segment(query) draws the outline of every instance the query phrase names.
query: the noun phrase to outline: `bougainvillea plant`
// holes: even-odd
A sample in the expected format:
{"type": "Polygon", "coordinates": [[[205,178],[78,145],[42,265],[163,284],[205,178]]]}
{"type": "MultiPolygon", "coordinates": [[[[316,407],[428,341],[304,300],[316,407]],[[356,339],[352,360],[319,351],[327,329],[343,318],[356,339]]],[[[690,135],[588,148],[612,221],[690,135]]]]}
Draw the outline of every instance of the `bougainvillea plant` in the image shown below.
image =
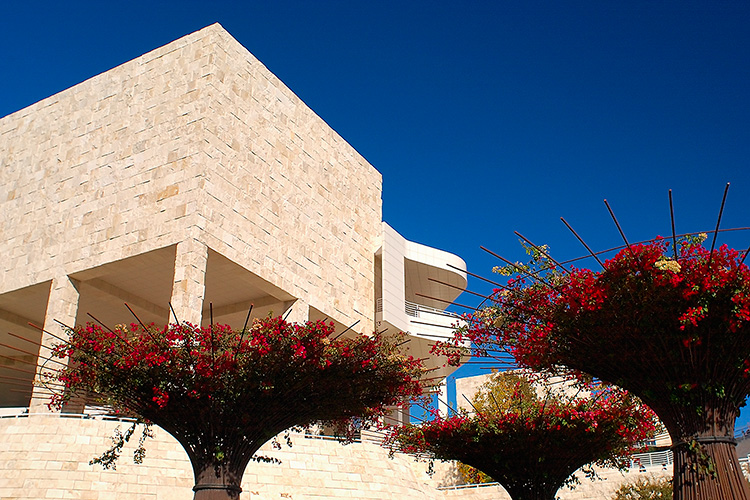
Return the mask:
{"type": "Polygon", "coordinates": [[[474,397],[472,413],[460,412],[448,417],[437,417],[428,422],[396,428],[392,438],[400,450],[409,453],[428,453],[441,460],[458,460],[484,472],[500,483],[514,500],[554,500],[560,487],[577,482],[573,472],[588,464],[623,467],[629,463],[628,455],[643,441],[653,436],[657,423],[655,414],[637,399],[617,388],[600,388],[586,395],[548,392],[544,397],[538,397],[527,381],[521,379],[508,399],[500,400],[494,396],[474,397]]]}
{"type": "Polygon", "coordinates": [[[629,245],[603,264],[603,270],[574,269],[564,270],[540,261],[516,268],[519,274],[508,282],[508,288],[494,292],[492,306],[471,318],[471,325],[457,336],[463,341],[467,338],[479,346],[508,347],[521,365],[537,370],[567,367],[618,385],[638,396],[656,412],[672,437],[675,458],[674,479],[675,499],[749,499],[750,494],[738,463],[734,439],[734,422],[750,390],[750,271],[737,251],[724,246],[712,251],[702,246],[706,234],[683,239],[675,248],[664,240],[629,245]]]}
{"type": "MultiPolygon", "coordinates": [[[[80,396],[157,425],[173,436],[185,449],[193,467],[195,479],[195,499],[239,498],[241,479],[247,464],[262,445],[278,434],[292,427],[309,425],[319,421],[342,423],[356,416],[362,424],[375,423],[386,411],[386,407],[421,395],[421,361],[401,354],[397,337],[352,335],[335,339],[333,325],[318,321],[292,325],[279,317],[254,320],[251,327],[240,331],[218,325],[200,328],[185,324],[162,327],[137,325],[119,326],[112,330],[92,324],[69,331],[69,340],[55,348],[55,357],[69,358],[68,367],[53,376],[65,388],[52,399],[51,405],[58,407],[80,396]]],[[[112,451],[100,461],[108,464],[118,453],[112,451]]]]}

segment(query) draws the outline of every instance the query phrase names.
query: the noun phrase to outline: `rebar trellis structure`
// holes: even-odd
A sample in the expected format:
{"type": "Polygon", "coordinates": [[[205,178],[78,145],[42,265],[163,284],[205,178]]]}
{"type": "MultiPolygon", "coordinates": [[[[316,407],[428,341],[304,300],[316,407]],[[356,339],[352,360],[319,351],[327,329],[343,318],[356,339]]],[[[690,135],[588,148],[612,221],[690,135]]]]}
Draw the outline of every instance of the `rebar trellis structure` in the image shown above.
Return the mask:
{"type": "MultiPolygon", "coordinates": [[[[78,396],[159,426],[181,443],[192,463],[195,477],[195,499],[239,498],[241,478],[247,465],[261,445],[286,430],[322,421],[337,422],[344,433],[350,418],[356,417],[365,425],[376,424],[389,407],[422,394],[421,362],[402,355],[404,347],[399,336],[349,334],[346,338],[334,332],[333,324],[319,321],[298,325],[288,323],[281,318],[259,319],[239,330],[215,324],[202,328],[186,324],[174,324],[161,328],[143,324],[136,316],[137,322],[128,329],[95,324],[68,330],[70,339],[46,332],[58,343],[55,347],[33,342],[43,357],[42,347],[51,349],[52,354],[39,360],[44,377],[36,381],[54,395],[54,404],[62,404],[78,396]]],[[[114,450],[115,454],[104,454],[104,464],[120,451],[114,450]]]]}
{"type": "Polygon", "coordinates": [[[630,463],[626,456],[631,449],[650,436],[655,428],[655,416],[636,399],[619,389],[588,386],[594,393],[567,393],[547,385],[544,398],[539,397],[527,374],[500,374],[472,400],[467,400],[474,412],[458,412],[445,416],[435,415],[431,421],[394,430],[393,447],[431,459],[458,460],[485,473],[501,484],[514,500],[552,500],[563,485],[575,482],[574,472],[593,461],[603,465],[623,467],[630,463]],[[494,394],[495,387],[500,391],[498,400],[494,394]]]}
{"type": "MultiPolygon", "coordinates": [[[[491,300],[499,325],[490,325],[473,315],[477,331],[483,330],[484,334],[471,337],[486,349],[510,349],[525,356],[524,364],[537,368],[565,366],[623,386],[640,397],[655,410],[670,432],[675,456],[675,499],[750,498],[734,449],[734,420],[750,389],[747,369],[750,364],[750,327],[745,319],[731,316],[744,307],[744,295],[750,292],[750,273],[744,263],[750,249],[738,252],[716,247],[718,236],[726,232],[747,231],[748,227],[720,228],[729,185],[725,188],[715,228],[677,235],[671,190],[669,194],[671,238],[630,242],[609,203],[604,202],[624,245],[595,252],[565,219],[560,219],[587,251],[587,256],[562,262],[547,257],[535,270],[517,269],[526,282],[511,281],[510,285],[499,285],[491,300]],[[603,270],[590,272],[597,279],[606,280],[609,292],[627,285],[614,281],[613,262],[604,263],[600,257],[605,254],[619,252],[613,260],[624,266],[644,261],[643,253],[659,247],[662,267],[672,270],[675,290],[689,271],[695,276],[702,276],[706,284],[695,284],[695,293],[704,303],[693,303],[684,298],[692,293],[662,293],[658,303],[638,299],[658,293],[644,279],[626,283],[641,283],[630,292],[607,300],[602,308],[612,314],[581,313],[574,321],[565,310],[543,311],[530,298],[535,292],[557,298],[571,281],[567,266],[584,258],[593,258],[603,270]],[[537,347],[552,352],[546,359],[530,362],[534,354],[520,350],[530,337],[522,335],[545,321],[552,323],[555,346],[540,343],[537,347]],[[702,234],[711,239],[710,249],[696,250],[695,237],[702,234]],[[514,324],[520,335],[508,335],[509,324],[514,324]]],[[[650,277],[657,272],[650,268],[638,268],[636,275],[650,277]]],[[[539,252],[544,251],[516,232],[516,234],[539,252]]]]}

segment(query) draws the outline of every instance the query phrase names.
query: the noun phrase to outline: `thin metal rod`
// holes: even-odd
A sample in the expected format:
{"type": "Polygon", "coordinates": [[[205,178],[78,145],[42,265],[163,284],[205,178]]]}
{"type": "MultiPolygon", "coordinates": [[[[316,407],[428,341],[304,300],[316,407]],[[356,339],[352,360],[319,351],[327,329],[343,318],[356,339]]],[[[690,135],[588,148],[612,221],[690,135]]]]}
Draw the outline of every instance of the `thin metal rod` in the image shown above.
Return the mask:
{"type": "Polygon", "coordinates": [[[92,319],[117,337],[120,341],[124,342],[127,346],[132,348],[129,343],[126,339],[122,337],[98,319],[91,314],[87,313],[88,316],[92,318],[92,319]]]}
{"type": "MultiPolygon", "coordinates": [[[[25,382],[24,386],[26,386],[30,383],[33,387],[34,384],[34,380],[33,379],[31,380],[27,378],[17,377],[6,376],[0,375],[0,379],[11,380],[23,382],[25,382]]],[[[63,385],[61,384],[56,384],[61,386],[63,385]]]]}
{"type": "Polygon", "coordinates": [[[247,314],[246,319],[237,344],[234,355],[234,359],[236,360],[238,352],[239,352],[244,335],[246,331],[247,327],[254,305],[251,303],[250,307],[247,314]]]}
{"type": "Polygon", "coordinates": [[[162,343],[152,335],[150,331],[135,313],[130,306],[126,303],[123,303],[126,307],[137,320],[144,331],[148,336],[158,344],[162,343]]]}
{"type": "Polygon", "coordinates": [[[747,247],[749,248],[745,251],[743,256],[741,260],[740,259],[740,264],[744,263],[745,260],[750,252],[750,247],[747,247]]]}
{"type": "Polygon", "coordinates": [[[1,367],[3,368],[1,369],[16,371],[33,375],[37,375],[37,371],[25,370],[21,368],[5,365],[1,367]]]}
{"type": "Polygon", "coordinates": [[[604,265],[598,257],[585,242],[563,217],[560,217],[560,219],[579,241],[602,267],[604,267],[604,265]]]}
{"type": "Polygon", "coordinates": [[[495,397],[493,393],[491,391],[488,393],[494,403],[496,408],[497,408],[498,412],[503,413],[503,411],[500,406],[495,397]]]}
{"type": "Polygon", "coordinates": [[[536,250],[541,253],[558,267],[568,274],[570,274],[570,271],[557,261],[549,255],[549,253],[544,250],[540,247],[536,245],[517,231],[514,231],[514,234],[521,238],[530,245],[536,250]]]}
{"type": "Polygon", "coordinates": [[[19,339],[32,344],[36,346],[40,346],[43,345],[34,341],[21,336],[13,333],[11,332],[6,332],[7,334],[11,336],[19,339]]]}
{"type": "Polygon", "coordinates": [[[168,301],[169,308],[173,315],[175,320],[175,324],[179,325],[180,323],[175,311],[170,301],[169,303],[168,301]]]}
{"type": "Polygon", "coordinates": [[[491,299],[491,297],[475,292],[469,290],[449,283],[438,280],[434,278],[428,277],[428,281],[432,281],[467,293],[487,299],[491,299]]]}
{"type": "Polygon", "coordinates": [[[673,250],[675,261],[677,258],[677,243],[675,225],[674,209],[673,204],[672,190],[669,188],[669,203],[670,211],[671,225],[673,244],[673,250]]]}
{"type": "MultiPolygon", "coordinates": [[[[28,339],[25,338],[19,335],[15,334],[11,332],[7,332],[7,334],[11,336],[19,339],[38,347],[44,347],[47,349],[52,350],[53,348],[49,346],[45,346],[44,344],[28,339]]],[[[25,352],[33,356],[39,356],[38,354],[29,352],[25,352]]]]}
{"type": "MultiPolygon", "coordinates": [[[[54,319],[54,321],[68,330],[73,331],[74,329],[74,327],[72,327],[64,323],[57,319],[54,319]]],[[[49,333],[48,331],[47,333],[49,333]]]]}
{"type": "MultiPolygon", "coordinates": [[[[602,255],[621,250],[625,248],[625,245],[618,246],[595,252],[596,255],[602,255]]],[[[677,234],[676,237],[679,238],[690,236],[698,235],[702,233],[710,233],[714,230],[703,230],[701,231],[696,231],[687,233],[677,234]]],[[[739,227],[735,228],[718,229],[718,233],[741,231],[746,231],[750,230],[750,227],[739,227]]],[[[590,257],[591,255],[584,256],[568,259],[560,263],[564,265],[576,262],[590,257]]],[[[633,244],[648,244],[657,241],[662,238],[653,238],[636,242],[633,244]]]]}
{"type": "Polygon", "coordinates": [[[10,382],[6,382],[2,385],[10,385],[18,387],[25,387],[29,388],[33,390],[34,383],[31,381],[17,377],[12,377],[0,376],[0,379],[7,380],[11,380],[10,382]]]}
{"type": "Polygon", "coordinates": [[[471,276],[482,280],[495,286],[502,288],[508,288],[505,286],[500,284],[481,276],[460,268],[456,266],[450,264],[446,264],[446,266],[467,274],[471,276]]]}
{"type": "Polygon", "coordinates": [[[479,415],[481,413],[476,407],[468,398],[465,394],[462,394],[462,396],[471,406],[475,411],[476,414],[479,415]]]}
{"type": "MultiPolygon", "coordinates": [[[[37,363],[34,363],[20,359],[18,359],[10,357],[3,355],[0,354],[0,357],[6,359],[16,362],[20,362],[21,363],[26,364],[37,367],[37,363]]],[[[3,366],[3,368],[8,368],[5,366],[3,366]]]]}
{"type": "Polygon", "coordinates": [[[335,337],[331,340],[336,340],[359,323],[360,321],[361,320],[357,320],[357,321],[340,333],[335,337]]]}
{"type": "Polygon", "coordinates": [[[728,182],[725,187],[717,221],[716,227],[714,231],[708,262],[707,269],[710,270],[711,263],[714,249],[718,234],[721,220],[730,183],[728,182]]]}
{"type": "Polygon", "coordinates": [[[293,309],[294,306],[292,305],[287,311],[285,315],[284,315],[282,319],[285,321],[291,313],[293,309]]]}
{"type": "Polygon", "coordinates": [[[545,280],[538,276],[525,270],[517,264],[482,246],[480,246],[480,250],[481,249],[513,267],[520,273],[537,280],[541,281],[546,284],[547,284],[545,280]]]}
{"type": "Polygon", "coordinates": [[[246,318],[245,322],[243,326],[242,334],[243,336],[247,328],[247,325],[249,321],[251,315],[252,309],[253,311],[254,304],[251,304],[247,315],[246,318]]]}
{"type": "Polygon", "coordinates": [[[418,293],[415,293],[416,296],[420,296],[421,297],[430,299],[449,304],[450,305],[455,305],[466,308],[466,309],[477,310],[477,308],[470,306],[458,303],[454,301],[450,301],[418,293]]]}
{"type": "Polygon", "coordinates": [[[126,303],[124,303],[125,306],[137,320],[142,328],[147,332],[147,328],[130,306],[126,303]]]}
{"type": "Polygon", "coordinates": [[[67,342],[67,340],[63,339],[39,326],[33,323],[29,322],[28,323],[29,325],[34,328],[53,337],[58,340],[62,342],[67,342]]]}
{"type": "Polygon", "coordinates": [[[114,331],[109,327],[92,315],[93,314],[87,313],[87,315],[104,328],[111,333],[114,333],[114,331]]]}
{"type": "Polygon", "coordinates": [[[210,333],[211,347],[211,351],[212,363],[215,362],[214,348],[214,344],[213,321],[213,311],[212,302],[209,303],[210,323],[210,327],[209,329],[210,333]]]}
{"type": "Polygon", "coordinates": [[[617,228],[630,253],[631,257],[635,259],[635,255],[632,249],[630,244],[627,239],[624,232],[615,215],[611,207],[606,199],[603,200],[609,212],[611,217],[616,225],[617,228]]]}
{"type": "MultiPolygon", "coordinates": [[[[435,397],[438,402],[443,404],[449,410],[450,410],[454,411],[452,412],[457,415],[458,413],[449,403],[447,400],[445,401],[441,399],[438,395],[442,392],[438,385],[435,385],[436,391],[433,393],[437,395],[435,396],[435,397]]],[[[448,416],[450,415],[450,411],[449,411],[448,416]]]]}
{"type": "MultiPolygon", "coordinates": [[[[2,343],[0,343],[0,346],[8,348],[21,353],[24,354],[32,356],[37,356],[37,354],[32,352],[28,351],[2,343]]],[[[42,358],[53,362],[59,364],[63,366],[67,366],[67,364],[48,357],[41,356],[42,358]]]]}
{"type": "MultiPolygon", "coordinates": [[[[428,326],[446,328],[451,329],[455,329],[455,327],[451,325],[442,325],[434,323],[414,321],[410,321],[410,323],[423,325],[428,326]]],[[[420,333],[420,336],[430,336],[429,334],[420,333]]],[[[441,336],[441,338],[450,338],[450,336],[441,336]]],[[[455,318],[458,322],[461,318],[455,318]]],[[[435,336],[437,335],[432,334],[431,336],[435,336]]]]}

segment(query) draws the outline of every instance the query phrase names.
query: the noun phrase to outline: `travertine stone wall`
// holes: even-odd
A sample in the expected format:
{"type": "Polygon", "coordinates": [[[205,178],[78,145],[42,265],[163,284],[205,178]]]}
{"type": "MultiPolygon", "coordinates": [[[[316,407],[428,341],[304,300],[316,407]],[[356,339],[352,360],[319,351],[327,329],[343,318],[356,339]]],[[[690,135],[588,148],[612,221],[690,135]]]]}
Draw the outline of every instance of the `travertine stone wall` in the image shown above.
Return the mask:
{"type": "Polygon", "coordinates": [[[205,293],[205,278],[208,256],[208,247],[203,243],[192,238],[188,238],[177,244],[175,255],[175,271],[172,295],[170,303],[177,318],[181,321],[185,321],[197,325],[201,323],[201,315],[205,293]]]}
{"type": "MultiPolygon", "coordinates": [[[[26,418],[0,418],[0,498],[7,500],[67,499],[98,500],[190,500],[192,496],[192,472],[186,455],[178,443],[161,429],[155,429],[155,438],[147,441],[147,456],[142,465],[132,464],[133,443],[127,446],[115,471],[105,471],[99,466],[88,465],[88,461],[108,448],[113,430],[119,424],[124,431],[128,424],[90,419],[81,420],[48,415],[33,415],[26,418]]],[[[410,456],[398,455],[389,460],[387,451],[373,443],[358,443],[344,446],[336,442],[293,435],[293,447],[277,450],[267,443],[259,454],[280,459],[282,464],[251,463],[246,470],[241,498],[245,500],[277,500],[283,498],[302,500],[347,498],[353,499],[401,500],[406,498],[417,500],[504,500],[509,498],[500,486],[453,489],[439,489],[448,473],[444,464],[436,463],[437,474],[433,477],[426,475],[426,464],[415,462],[410,456]]],[[[575,490],[563,489],[558,494],[562,500],[598,500],[610,498],[619,485],[646,476],[668,476],[672,472],[655,468],[642,473],[634,469],[625,474],[609,469],[599,471],[601,479],[593,482],[585,479],[575,490]]]]}
{"type": "MultiPolygon", "coordinates": [[[[155,429],[155,439],[147,441],[147,455],[142,465],[132,464],[133,445],[128,445],[115,471],[104,471],[101,467],[87,464],[90,459],[107,449],[114,428],[119,424],[124,431],[127,424],[88,419],[84,420],[33,415],[26,418],[0,420],[0,496],[3,500],[60,499],[73,498],[87,500],[188,500],[192,498],[192,471],[186,455],[177,442],[160,429],[155,429]],[[76,433],[68,432],[75,425],[76,433]]],[[[415,467],[411,457],[399,455],[390,460],[386,451],[374,443],[357,443],[344,446],[337,442],[293,435],[293,447],[276,450],[268,443],[259,454],[281,459],[281,464],[250,463],[244,477],[242,498],[246,500],[276,500],[282,498],[301,500],[346,498],[355,499],[400,500],[405,499],[430,500],[442,497],[422,468],[415,467]]]]}
{"type": "Polygon", "coordinates": [[[382,176],[218,24],[182,38],[15,113],[0,119],[0,253],[0,294],[193,238],[250,270],[267,281],[346,325],[361,319],[359,330],[373,329],[373,258],[380,236],[382,176]]]}

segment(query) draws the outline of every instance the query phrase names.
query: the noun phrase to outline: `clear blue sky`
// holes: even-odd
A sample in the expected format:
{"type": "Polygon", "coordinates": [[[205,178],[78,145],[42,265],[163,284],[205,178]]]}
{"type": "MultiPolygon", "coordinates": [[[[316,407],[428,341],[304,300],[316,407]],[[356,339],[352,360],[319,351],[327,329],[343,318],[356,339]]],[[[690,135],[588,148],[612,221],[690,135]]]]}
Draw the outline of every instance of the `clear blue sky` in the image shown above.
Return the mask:
{"type": "MultiPolygon", "coordinates": [[[[234,2],[185,0],[177,2],[4,2],[0,10],[0,116],[4,116],[211,23],[219,22],[363,155],[384,175],[384,219],[409,239],[462,255],[470,271],[487,276],[496,260],[478,248],[481,244],[512,259],[523,259],[514,229],[538,243],[547,243],[560,260],[585,254],[584,250],[558,219],[563,215],[596,250],[622,242],[602,200],[607,197],[631,241],[670,234],[667,189],[673,189],[678,233],[714,228],[725,183],[732,182],[721,227],[750,227],[750,2],[668,1],[513,1],[250,1],[234,2]]],[[[743,249],[750,244],[750,231],[724,240],[743,249]]],[[[489,287],[472,279],[470,289],[488,293],[489,287]]]]}

